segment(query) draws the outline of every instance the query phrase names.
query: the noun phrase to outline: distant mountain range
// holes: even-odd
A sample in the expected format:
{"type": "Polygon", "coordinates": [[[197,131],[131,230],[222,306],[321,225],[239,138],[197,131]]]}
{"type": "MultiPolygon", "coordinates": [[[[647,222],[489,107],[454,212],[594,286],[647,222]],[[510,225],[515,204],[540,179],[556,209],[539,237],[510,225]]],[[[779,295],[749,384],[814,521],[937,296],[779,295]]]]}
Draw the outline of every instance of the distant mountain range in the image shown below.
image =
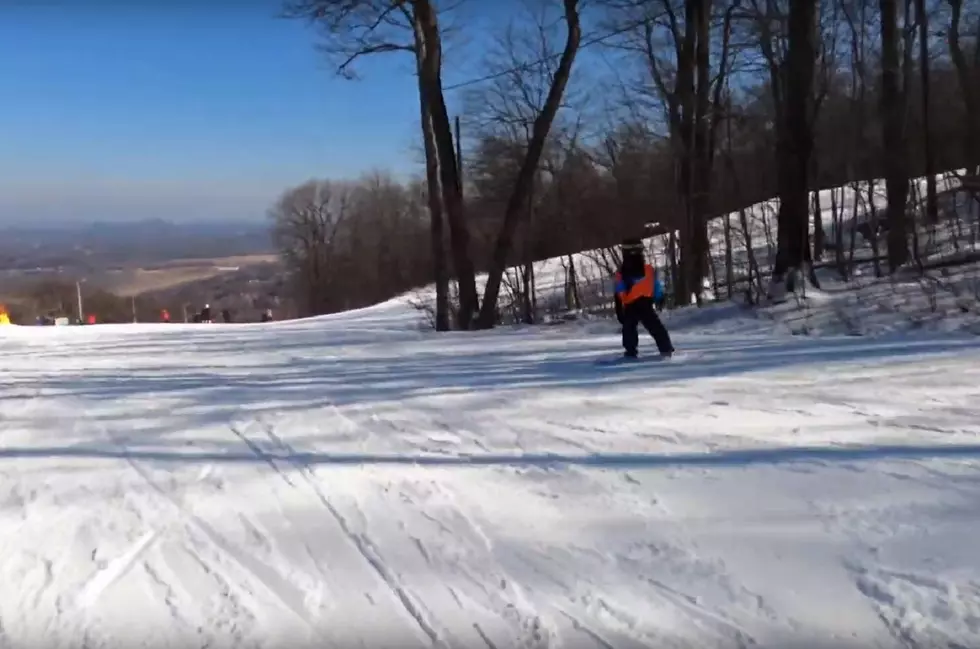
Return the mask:
{"type": "Polygon", "coordinates": [[[269,223],[264,221],[212,221],[196,223],[179,223],[156,219],[125,222],[94,222],[74,224],[0,226],[0,270],[29,270],[43,268],[101,269],[117,266],[123,267],[187,258],[205,258],[267,253],[273,252],[269,223]]]}

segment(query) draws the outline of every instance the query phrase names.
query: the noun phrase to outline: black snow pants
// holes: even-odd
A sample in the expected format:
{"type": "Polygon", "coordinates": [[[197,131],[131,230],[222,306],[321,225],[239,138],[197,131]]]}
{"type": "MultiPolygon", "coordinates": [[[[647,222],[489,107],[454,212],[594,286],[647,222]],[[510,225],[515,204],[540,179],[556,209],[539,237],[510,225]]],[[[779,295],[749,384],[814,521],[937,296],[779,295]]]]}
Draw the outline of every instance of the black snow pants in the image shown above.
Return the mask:
{"type": "Polygon", "coordinates": [[[673,353],[674,349],[668,332],[656,312],[651,298],[640,298],[629,304],[622,306],[621,314],[622,334],[622,344],[627,355],[633,356],[637,355],[638,341],[638,327],[641,323],[654,340],[660,353],[665,354],[673,353]]]}

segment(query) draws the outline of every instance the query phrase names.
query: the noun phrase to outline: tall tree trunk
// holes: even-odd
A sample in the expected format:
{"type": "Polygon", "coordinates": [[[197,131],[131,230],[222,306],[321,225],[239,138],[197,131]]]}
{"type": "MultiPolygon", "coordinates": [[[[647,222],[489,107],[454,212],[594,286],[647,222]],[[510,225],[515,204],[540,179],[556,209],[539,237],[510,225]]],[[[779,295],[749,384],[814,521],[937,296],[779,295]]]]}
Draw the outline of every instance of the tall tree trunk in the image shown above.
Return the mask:
{"type": "Polygon", "coordinates": [[[679,283],[684,283],[680,276],[681,274],[677,257],[677,234],[676,230],[671,228],[668,238],[668,256],[669,276],[671,280],[671,286],[674,297],[673,306],[679,306],[678,301],[683,292],[677,287],[679,283]]]}
{"type": "Polygon", "coordinates": [[[470,329],[478,304],[475,280],[475,271],[470,252],[470,235],[462,198],[462,187],[456,155],[451,123],[442,90],[441,67],[442,62],[441,39],[436,13],[428,0],[416,0],[413,4],[417,24],[421,32],[425,46],[419,71],[419,85],[430,112],[432,129],[439,160],[438,167],[443,203],[449,225],[454,272],[458,285],[459,299],[458,328],[470,329]]]}
{"type": "Polygon", "coordinates": [[[674,287],[675,305],[682,306],[690,304],[691,296],[697,285],[691,282],[697,272],[692,268],[696,265],[694,219],[695,172],[694,167],[695,153],[694,149],[696,92],[698,4],[701,0],[685,0],[684,36],[677,49],[677,66],[675,92],[675,109],[676,119],[670,136],[675,159],[675,177],[684,214],[681,223],[679,241],[680,255],[679,266],[674,287]]]}
{"type": "Polygon", "coordinates": [[[430,64],[427,57],[429,43],[418,13],[413,15],[413,28],[415,32],[415,53],[420,109],[420,114],[426,170],[427,202],[430,214],[430,241],[433,269],[433,279],[436,287],[434,323],[437,331],[448,331],[450,327],[449,288],[449,275],[445,247],[443,204],[442,199],[443,193],[440,182],[439,161],[438,149],[434,131],[429,93],[424,81],[426,68],[430,64]]]}
{"type": "MultiPolygon", "coordinates": [[[[728,134],[730,139],[731,117],[728,113],[731,105],[731,97],[728,79],[728,63],[732,26],[734,13],[740,4],[740,0],[734,0],[729,6],[724,16],[722,31],[722,45],[719,58],[718,73],[713,94],[711,108],[711,121],[708,140],[705,188],[710,193],[712,185],[712,176],[716,154],[720,148],[718,144],[719,129],[723,121],[726,125],[728,134]]],[[[727,298],[732,299],[734,291],[734,267],[731,228],[731,214],[726,214],[724,228],[727,298]]],[[[711,248],[706,236],[705,243],[705,250],[711,248]]]]}
{"type": "Polygon", "coordinates": [[[699,306],[702,302],[706,265],[710,263],[707,227],[707,219],[710,206],[710,192],[713,152],[712,132],[709,128],[708,117],[711,94],[710,45],[710,24],[711,0],[694,0],[697,21],[696,72],[696,84],[694,126],[694,178],[690,229],[691,233],[690,250],[693,256],[690,281],[692,290],[699,306]]]}
{"type": "Polygon", "coordinates": [[[816,155],[812,161],[813,175],[813,181],[811,186],[813,187],[812,199],[813,207],[813,247],[812,256],[814,260],[821,261],[824,255],[826,244],[826,236],[823,219],[821,195],[820,171],[819,162],[816,155]]]}
{"type": "Polygon", "coordinates": [[[501,281],[506,268],[508,256],[513,246],[514,235],[524,209],[543,150],[552,125],[561,103],[581,41],[581,27],[577,0],[563,0],[567,27],[567,38],[562,54],[544,105],[534,121],[531,138],[506,207],[504,219],[493,250],[482,306],[477,321],[478,328],[488,329],[493,326],[501,281]]]}
{"type": "Polygon", "coordinates": [[[929,51],[929,19],[925,6],[925,0],[915,0],[915,10],[918,21],[919,43],[919,58],[921,85],[923,139],[927,193],[926,208],[927,223],[938,224],[938,202],[935,163],[935,155],[933,150],[931,108],[931,91],[929,51]]]}
{"type": "Polygon", "coordinates": [[[446,331],[450,330],[449,303],[449,277],[445,253],[441,191],[439,181],[438,158],[431,121],[431,114],[422,98],[425,94],[420,92],[422,127],[426,168],[427,199],[430,216],[430,240],[434,279],[436,291],[435,304],[435,327],[437,331],[446,331]]]}
{"type": "Polygon", "coordinates": [[[734,270],[733,249],[733,243],[731,233],[731,214],[727,212],[724,216],[723,231],[724,240],[725,278],[727,298],[732,300],[735,280],[734,270]]]}
{"type": "MultiPolygon", "coordinates": [[[[962,99],[964,103],[966,118],[967,136],[965,144],[967,156],[967,162],[972,172],[977,172],[980,167],[980,91],[974,81],[974,74],[967,60],[962,44],[960,31],[962,19],[963,0],[948,0],[951,10],[951,20],[948,39],[950,55],[957,73],[962,99]]],[[[980,57],[980,44],[976,51],[980,57]]]]}
{"type": "Polygon", "coordinates": [[[907,165],[907,154],[904,138],[905,104],[900,84],[901,72],[900,67],[897,0],[879,0],[881,19],[882,74],[881,79],[880,109],[882,120],[882,129],[885,178],[888,209],[888,259],[890,272],[894,272],[909,260],[907,228],[907,200],[909,184],[907,165]]]}
{"type": "Polygon", "coordinates": [[[527,195],[526,218],[524,223],[523,252],[524,265],[522,272],[523,281],[522,308],[522,319],[524,324],[534,325],[534,317],[533,254],[534,224],[534,178],[527,195]]]}
{"type": "Polygon", "coordinates": [[[811,110],[816,57],[816,34],[817,2],[790,2],[789,19],[789,42],[786,60],[782,67],[782,84],[785,89],[783,119],[777,137],[779,199],[780,203],[777,218],[777,252],[773,270],[771,294],[774,298],[789,284],[792,278],[804,276],[800,271],[811,262],[809,239],[809,186],[810,159],[813,147],[813,131],[811,110]]]}

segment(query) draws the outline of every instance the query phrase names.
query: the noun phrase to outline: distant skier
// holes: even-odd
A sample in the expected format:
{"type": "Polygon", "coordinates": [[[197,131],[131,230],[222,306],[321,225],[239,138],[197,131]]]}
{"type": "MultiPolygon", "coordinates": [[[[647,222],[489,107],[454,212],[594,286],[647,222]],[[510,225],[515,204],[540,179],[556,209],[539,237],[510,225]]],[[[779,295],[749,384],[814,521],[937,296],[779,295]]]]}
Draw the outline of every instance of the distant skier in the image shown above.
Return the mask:
{"type": "Polygon", "coordinates": [[[627,239],[621,244],[622,256],[622,263],[615,277],[615,306],[617,318],[622,326],[622,340],[625,358],[635,358],[638,354],[638,325],[642,324],[655,341],[661,356],[665,358],[671,357],[674,351],[669,334],[656,312],[653,304],[662,302],[663,294],[663,287],[657,276],[656,270],[645,261],[642,241],[638,239],[627,239]]]}
{"type": "Polygon", "coordinates": [[[200,311],[200,322],[205,323],[212,323],[211,309],[209,304],[205,304],[204,308],[200,311]]]}

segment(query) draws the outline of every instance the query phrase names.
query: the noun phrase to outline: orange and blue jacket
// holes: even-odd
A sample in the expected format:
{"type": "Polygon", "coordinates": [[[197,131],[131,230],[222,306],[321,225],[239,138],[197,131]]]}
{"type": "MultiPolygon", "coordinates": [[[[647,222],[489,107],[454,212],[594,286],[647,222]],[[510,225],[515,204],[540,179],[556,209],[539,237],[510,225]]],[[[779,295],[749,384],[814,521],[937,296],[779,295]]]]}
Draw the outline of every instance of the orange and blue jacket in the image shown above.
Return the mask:
{"type": "Polygon", "coordinates": [[[615,291],[617,300],[623,305],[627,305],[641,298],[651,298],[655,301],[660,301],[663,296],[663,287],[657,276],[656,270],[649,264],[644,264],[644,275],[639,277],[623,277],[622,272],[616,272],[615,277],[615,291]]]}

